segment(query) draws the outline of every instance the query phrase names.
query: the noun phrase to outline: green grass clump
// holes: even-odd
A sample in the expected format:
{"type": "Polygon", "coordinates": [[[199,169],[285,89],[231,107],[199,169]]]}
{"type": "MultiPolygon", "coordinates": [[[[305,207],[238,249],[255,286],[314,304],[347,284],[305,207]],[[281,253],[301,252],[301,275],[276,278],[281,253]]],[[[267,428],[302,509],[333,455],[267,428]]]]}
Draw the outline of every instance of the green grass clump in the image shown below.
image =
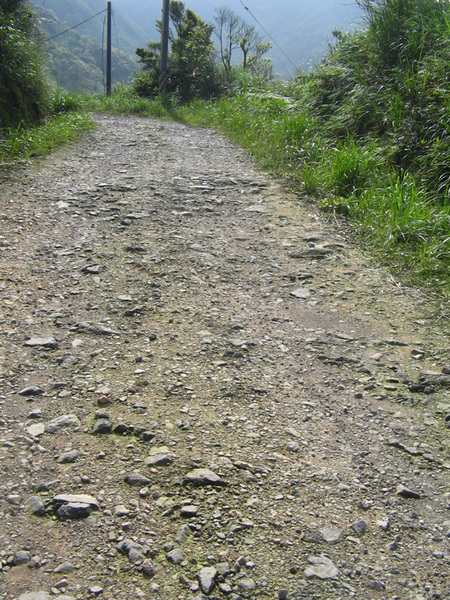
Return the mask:
{"type": "Polygon", "coordinates": [[[73,113],[57,114],[42,125],[27,127],[21,124],[15,129],[10,128],[0,139],[0,164],[11,165],[19,159],[27,159],[34,156],[45,155],[60,145],[78,137],[83,133],[93,128],[93,121],[87,113],[73,113]]]}

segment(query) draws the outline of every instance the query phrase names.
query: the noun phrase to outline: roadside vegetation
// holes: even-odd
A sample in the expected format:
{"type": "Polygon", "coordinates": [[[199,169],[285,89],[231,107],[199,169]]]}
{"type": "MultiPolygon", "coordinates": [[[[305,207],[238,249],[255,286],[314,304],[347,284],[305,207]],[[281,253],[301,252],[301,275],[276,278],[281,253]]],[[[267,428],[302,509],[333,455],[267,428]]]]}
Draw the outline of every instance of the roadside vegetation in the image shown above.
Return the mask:
{"type": "MultiPolygon", "coordinates": [[[[358,0],[364,15],[365,29],[351,33],[334,32],[334,41],[322,62],[313,72],[299,73],[288,82],[274,79],[266,53],[268,49],[252,29],[227,9],[218,10],[214,27],[204,22],[180,2],[171,2],[171,42],[168,95],[161,101],[156,94],[160,44],[153,42],[136,51],[143,69],[131,85],[116,88],[111,97],[92,96],[72,102],[82,104],[85,111],[128,113],[218,128],[251,152],[266,169],[288,179],[294,188],[320,206],[334,218],[344,219],[366,247],[400,279],[437,292],[448,300],[450,286],[450,0],[358,0]],[[214,59],[213,39],[217,48],[214,59]]],[[[88,119],[77,112],[68,112],[71,118],[88,119]]],[[[75,129],[88,127],[88,120],[75,124],[75,129]]]]}

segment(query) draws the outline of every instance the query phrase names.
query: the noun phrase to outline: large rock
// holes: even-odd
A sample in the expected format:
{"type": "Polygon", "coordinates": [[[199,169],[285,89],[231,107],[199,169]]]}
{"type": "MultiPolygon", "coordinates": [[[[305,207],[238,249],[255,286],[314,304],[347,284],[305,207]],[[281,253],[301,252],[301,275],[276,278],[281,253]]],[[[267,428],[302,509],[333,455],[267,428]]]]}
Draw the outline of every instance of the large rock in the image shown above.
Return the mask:
{"type": "Polygon", "coordinates": [[[45,433],[57,433],[64,429],[75,429],[81,426],[81,423],[76,415],[72,414],[67,414],[56,418],[46,423],[45,428],[45,433]]]}
{"type": "Polygon", "coordinates": [[[323,580],[336,578],[338,574],[338,569],[331,560],[321,554],[320,556],[308,556],[308,562],[313,566],[305,568],[305,576],[308,578],[317,578],[323,580]]]}
{"type": "Polygon", "coordinates": [[[220,478],[217,474],[210,470],[205,468],[198,468],[189,472],[185,477],[183,481],[183,485],[187,485],[191,484],[197,486],[205,486],[209,485],[216,486],[225,486],[226,482],[220,478]]]}

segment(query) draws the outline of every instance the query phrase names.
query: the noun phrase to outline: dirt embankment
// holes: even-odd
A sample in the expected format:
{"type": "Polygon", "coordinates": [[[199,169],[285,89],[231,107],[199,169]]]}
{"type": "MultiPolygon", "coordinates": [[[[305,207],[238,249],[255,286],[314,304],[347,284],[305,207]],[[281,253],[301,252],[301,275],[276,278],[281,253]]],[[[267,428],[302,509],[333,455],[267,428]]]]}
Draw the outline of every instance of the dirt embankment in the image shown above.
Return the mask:
{"type": "Polygon", "coordinates": [[[421,295],[398,288],[387,274],[370,266],[339,229],[257,169],[227,140],[207,130],[134,118],[99,117],[97,132],[27,169],[3,186],[0,201],[0,508],[2,525],[0,599],[44,600],[48,597],[116,600],[136,598],[172,599],[414,599],[449,598],[450,524],[449,468],[450,366],[448,338],[421,295]]]}

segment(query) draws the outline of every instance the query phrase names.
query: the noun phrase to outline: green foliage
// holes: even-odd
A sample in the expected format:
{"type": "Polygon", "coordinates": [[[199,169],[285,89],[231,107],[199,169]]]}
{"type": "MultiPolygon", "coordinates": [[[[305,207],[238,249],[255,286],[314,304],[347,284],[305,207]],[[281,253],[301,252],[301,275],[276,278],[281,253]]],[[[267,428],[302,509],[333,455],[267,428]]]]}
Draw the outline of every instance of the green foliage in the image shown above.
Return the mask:
{"type": "Polygon", "coordinates": [[[16,127],[21,123],[36,123],[45,115],[47,93],[42,64],[42,55],[35,25],[34,16],[27,2],[23,0],[1,0],[0,5],[0,128],[16,127]]]}
{"type": "MultiPolygon", "coordinates": [[[[170,22],[172,26],[170,30],[171,46],[168,59],[168,74],[167,91],[183,102],[192,101],[195,97],[206,98],[219,94],[221,87],[221,77],[214,59],[215,50],[211,38],[213,26],[206,23],[190,9],[186,9],[184,3],[172,0],[170,4],[170,22]]],[[[143,65],[143,72],[134,79],[133,86],[136,92],[141,96],[150,97],[156,97],[159,74],[160,43],[150,42],[145,49],[139,48],[135,52],[140,58],[139,62],[143,65]]]]}
{"type": "Polygon", "coordinates": [[[0,141],[0,165],[6,165],[11,164],[19,159],[26,159],[34,156],[47,154],[58,146],[76,138],[82,133],[90,130],[93,126],[92,120],[87,114],[75,112],[63,112],[39,126],[25,127],[22,123],[13,129],[9,129],[0,141]]]}

